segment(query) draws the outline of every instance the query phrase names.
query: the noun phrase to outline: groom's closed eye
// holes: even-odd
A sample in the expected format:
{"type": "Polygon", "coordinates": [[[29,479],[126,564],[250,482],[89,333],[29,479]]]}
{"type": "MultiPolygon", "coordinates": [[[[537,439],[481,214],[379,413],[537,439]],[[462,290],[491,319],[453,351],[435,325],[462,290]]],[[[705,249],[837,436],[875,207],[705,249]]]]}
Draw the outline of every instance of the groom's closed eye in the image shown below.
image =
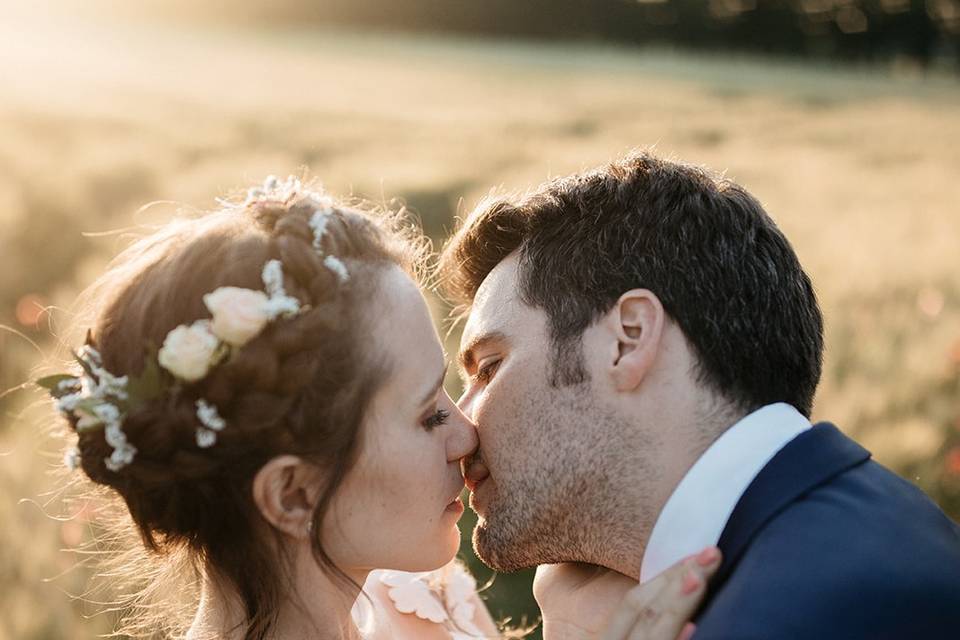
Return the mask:
{"type": "Polygon", "coordinates": [[[475,383],[482,384],[487,384],[495,373],[501,361],[500,359],[492,359],[487,361],[482,361],[478,367],[476,372],[472,378],[475,383]]]}
{"type": "Polygon", "coordinates": [[[487,354],[495,345],[506,343],[506,337],[502,332],[495,331],[479,334],[472,338],[460,351],[458,359],[460,373],[464,386],[476,383],[484,383],[495,371],[500,359],[487,354]]]}

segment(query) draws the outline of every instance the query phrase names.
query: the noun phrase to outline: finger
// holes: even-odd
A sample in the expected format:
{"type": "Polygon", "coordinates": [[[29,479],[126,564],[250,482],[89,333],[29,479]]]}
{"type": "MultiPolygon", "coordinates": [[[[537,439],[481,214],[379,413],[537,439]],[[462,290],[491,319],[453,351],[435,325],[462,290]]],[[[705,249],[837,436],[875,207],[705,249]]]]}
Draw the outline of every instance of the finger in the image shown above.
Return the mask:
{"type": "Polygon", "coordinates": [[[678,582],[677,571],[671,571],[667,585],[660,593],[655,600],[648,603],[637,617],[634,625],[627,640],[674,640],[695,610],[705,589],[705,581],[699,574],[694,561],[688,559],[678,567],[681,576],[678,582]]]}
{"type": "Polygon", "coordinates": [[[604,640],[640,639],[645,640],[674,640],[699,606],[706,591],[707,579],[718,569],[720,562],[720,551],[710,546],[697,555],[676,564],[650,582],[633,588],[627,594],[615,613],[603,636],[604,640]]]}
{"type": "Polygon", "coordinates": [[[697,610],[706,594],[708,580],[720,566],[720,551],[714,548],[709,548],[685,562],[686,570],[680,580],[679,590],[667,591],[658,617],[652,620],[644,631],[647,635],[642,637],[668,640],[677,638],[697,610]]]}
{"type": "Polygon", "coordinates": [[[653,610],[649,608],[648,602],[655,599],[668,583],[667,579],[660,579],[664,576],[659,576],[653,581],[634,587],[627,592],[614,612],[602,635],[602,640],[623,640],[628,637],[632,630],[636,625],[639,617],[651,615],[653,610]]]}
{"type": "Polygon", "coordinates": [[[696,625],[689,621],[683,628],[678,636],[676,640],[691,640],[696,630],[696,625]]]}

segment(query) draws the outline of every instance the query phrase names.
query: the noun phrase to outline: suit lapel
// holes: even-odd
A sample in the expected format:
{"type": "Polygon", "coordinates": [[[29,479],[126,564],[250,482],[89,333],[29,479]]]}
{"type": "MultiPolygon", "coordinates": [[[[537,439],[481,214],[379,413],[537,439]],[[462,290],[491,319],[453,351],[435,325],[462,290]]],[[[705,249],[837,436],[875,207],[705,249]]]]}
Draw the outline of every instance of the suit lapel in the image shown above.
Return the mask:
{"type": "Polygon", "coordinates": [[[715,592],[729,576],[756,533],[782,510],[812,489],[841,473],[869,459],[870,453],[840,432],[835,426],[829,423],[819,423],[798,436],[777,453],[754,479],[736,505],[717,544],[723,553],[723,562],[717,574],[711,582],[711,590],[715,592]]]}

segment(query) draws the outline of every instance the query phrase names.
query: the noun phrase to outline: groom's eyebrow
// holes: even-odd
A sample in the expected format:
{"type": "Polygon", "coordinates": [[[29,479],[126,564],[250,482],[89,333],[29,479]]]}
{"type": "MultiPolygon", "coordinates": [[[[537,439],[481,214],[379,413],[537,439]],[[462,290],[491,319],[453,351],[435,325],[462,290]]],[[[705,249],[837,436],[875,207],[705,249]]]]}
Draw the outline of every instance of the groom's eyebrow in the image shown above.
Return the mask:
{"type": "Polygon", "coordinates": [[[458,361],[460,369],[464,371],[470,370],[475,364],[476,359],[475,352],[492,342],[500,342],[506,340],[506,335],[499,331],[490,331],[473,337],[460,351],[458,355],[458,361]]]}

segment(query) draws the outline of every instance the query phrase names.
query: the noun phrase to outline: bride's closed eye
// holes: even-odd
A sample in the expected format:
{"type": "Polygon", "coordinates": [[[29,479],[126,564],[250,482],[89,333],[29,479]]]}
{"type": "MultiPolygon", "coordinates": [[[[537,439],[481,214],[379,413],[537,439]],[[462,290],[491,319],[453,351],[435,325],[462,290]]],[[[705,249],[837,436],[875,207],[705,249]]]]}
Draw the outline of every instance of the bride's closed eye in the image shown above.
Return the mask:
{"type": "Polygon", "coordinates": [[[450,415],[450,412],[444,409],[437,409],[437,410],[420,423],[428,432],[441,425],[445,424],[450,415]]]}

